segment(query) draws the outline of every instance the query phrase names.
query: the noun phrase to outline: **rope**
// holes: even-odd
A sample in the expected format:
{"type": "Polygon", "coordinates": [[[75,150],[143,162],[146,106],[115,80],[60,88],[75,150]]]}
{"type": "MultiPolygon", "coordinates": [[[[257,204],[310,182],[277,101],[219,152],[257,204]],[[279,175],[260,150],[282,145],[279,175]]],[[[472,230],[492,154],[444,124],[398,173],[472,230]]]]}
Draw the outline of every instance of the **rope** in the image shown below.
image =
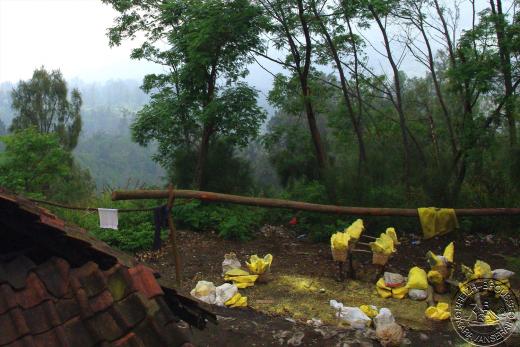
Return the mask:
{"type": "MultiPolygon", "coordinates": [[[[99,210],[95,207],[88,207],[72,206],[59,203],[42,200],[30,198],[29,200],[36,203],[39,203],[71,210],[89,211],[96,212],[99,210]]],[[[140,208],[134,208],[118,209],[118,212],[137,212],[152,211],[157,208],[164,205],[160,205],[160,206],[140,208]]],[[[185,201],[178,202],[174,205],[183,205],[189,203],[194,199],[189,199],[185,201]]]]}

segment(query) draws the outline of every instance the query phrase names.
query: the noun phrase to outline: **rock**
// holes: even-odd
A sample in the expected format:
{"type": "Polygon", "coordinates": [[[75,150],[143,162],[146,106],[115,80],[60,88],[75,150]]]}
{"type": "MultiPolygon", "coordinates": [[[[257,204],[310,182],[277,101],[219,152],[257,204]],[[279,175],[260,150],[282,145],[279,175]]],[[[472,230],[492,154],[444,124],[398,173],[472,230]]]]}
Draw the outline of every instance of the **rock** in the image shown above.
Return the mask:
{"type": "Polygon", "coordinates": [[[428,335],[424,333],[420,333],[419,336],[419,337],[421,341],[425,341],[429,340],[429,336],[428,335]]]}
{"type": "Polygon", "coordinates": [[[294,334],[287,342],[288,345],[297,346],[301,345],[303,339],[305,335],[302,331],[298,331],[294,333],[294,334]]]}

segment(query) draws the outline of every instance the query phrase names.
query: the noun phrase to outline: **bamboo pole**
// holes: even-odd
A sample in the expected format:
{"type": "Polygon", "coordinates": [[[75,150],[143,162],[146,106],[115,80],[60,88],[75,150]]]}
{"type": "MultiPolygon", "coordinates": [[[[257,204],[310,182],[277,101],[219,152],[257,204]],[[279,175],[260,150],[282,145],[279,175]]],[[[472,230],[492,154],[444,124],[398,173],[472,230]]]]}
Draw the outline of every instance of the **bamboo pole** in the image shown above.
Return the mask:
{"type": "MultiPolygon", "coordinates": [[[[323,213],[352,215],[363,216],[389,216],[418,217],[418,209],[392,208],[354,207],[346,207],[342,206],[317,204],[297,201],[277,199],[249,197],[211,192],[188,190],[174,190],[175,198],[196,199],[208,202],[219,202],[270,208],[282,208],[323,213]]],[[[153,199],[169,198],[168,190],[135,190],[133,191],[114,191],[112,194],[112,200],[153,199]]],[[[490,216],[513,215],[520,215],[520,208],[483,208],[481,209],[455,209],[456,216],[490,216]]]]}

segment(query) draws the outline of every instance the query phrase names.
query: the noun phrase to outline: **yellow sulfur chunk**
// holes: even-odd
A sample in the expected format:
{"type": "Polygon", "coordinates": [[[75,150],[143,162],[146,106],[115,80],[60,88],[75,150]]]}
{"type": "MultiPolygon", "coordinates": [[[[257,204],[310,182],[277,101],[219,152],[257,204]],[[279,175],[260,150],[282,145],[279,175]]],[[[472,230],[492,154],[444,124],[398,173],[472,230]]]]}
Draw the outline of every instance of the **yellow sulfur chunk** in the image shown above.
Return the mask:
{"type": "Polygon", "coordinates": [[[331,247],[336,250],[345,250],[348,248],[348,244],[350,239],[350,235],[346,233],[338,232],[331,236],[331,247]]]}
{"type": "Polygon", "coordinates": [[[448,262],[453,263],[454,259],[454,244],[452,241],[445,249],[443,255],[446,259],[448,262]]]}
{"type": "Polygon", "coordinates": [[[429,282],[433,284],[439,284],[443,282],[444,280],[444,279],[440,272],[433,270],[432,270],[428,272],[427,277],[429,282]]]}
{"type": "Polygon", "coordinates": [[[391,227],[388,227],[385,232],[393,241],[395,245],[397,245],[399,244],[396,233],[395,228],[391,227]]]}
{"type": "Polygon", "coordinates": [[[224,306],[233,307],[247,307],[247,297],[242,296],[240,293],[236,293],[233,297],[224,303],[226,305],[224,306]]]}
{"type": "Polygon", "coordinates": [[[357,240],[360,238],[361,234],[364,230],[364,226],[363,221],[362,219],[357,219],[356,221],[351,224],[348,228],[346,228],[344,232],[349,235],[351,239],[357,240]]]}
{"type": "Polygon", "coordinates": [[[271,254],[267,254],[264,258],[260,258],[256,255],[252,255],[249,262],[245,262],[251,274],[258,274],[258,275],[262,274],[267,271],[270,267],[273,259],[273,257],[271,254]]]}
{"type": "Polygon", "coordinates": [[[478,260],[477,260],[474,266],[474,270],[473,270],[475,278],[491,278],[492,276],[490,265],[482,261],[478,260]]]}
{"type": "Polygon", "coordinates": [[[425,314],[426,317],[433,320],[445,320],[449,318],[450,317],[449,306],[447,303],[438,303],[437,306],[431,306],[426,309],[425,314]]]}
{"type": "Polygon", "coordinates": [[[374,307],[367,305],[361,305],[359,308],[370,318],[374,318],[378,313],[377,309],[374,308],[374,307]]]}

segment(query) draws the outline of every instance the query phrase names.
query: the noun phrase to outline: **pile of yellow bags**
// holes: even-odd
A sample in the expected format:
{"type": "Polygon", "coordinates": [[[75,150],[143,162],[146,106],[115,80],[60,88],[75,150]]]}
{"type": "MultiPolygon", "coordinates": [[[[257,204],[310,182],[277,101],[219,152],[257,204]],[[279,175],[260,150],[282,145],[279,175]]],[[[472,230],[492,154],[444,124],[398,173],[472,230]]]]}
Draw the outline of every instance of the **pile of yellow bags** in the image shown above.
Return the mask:
{"type": "Polygon", "coordinates": [[[237,269],[232,269],[226,272],[224,276],[224,281],[231,281],[240,289],[249,287],[253,286],[259,275],[252,275],[246,271],[236,268],[237,269]]]}
{"type": "Polygon", "coordinates": [[[429,319],[437,321],[445,320],[449,318],[450,318],[449,304],[447,303],[440,302],[435,306],[430,306],[426,309],[425,314],[425,316],[429,319]]]}
{"type": "Polygon", "coordinates": [[[386,286],[384,278],[380,278],[377,282],[376,285],[376,289],[379,295],[384,298],[390,298],[390,297],[398,299],[402,299],[406,296],[408,292],[408,288],[404,285],[397,287],[393,288],[386,286]]]}

